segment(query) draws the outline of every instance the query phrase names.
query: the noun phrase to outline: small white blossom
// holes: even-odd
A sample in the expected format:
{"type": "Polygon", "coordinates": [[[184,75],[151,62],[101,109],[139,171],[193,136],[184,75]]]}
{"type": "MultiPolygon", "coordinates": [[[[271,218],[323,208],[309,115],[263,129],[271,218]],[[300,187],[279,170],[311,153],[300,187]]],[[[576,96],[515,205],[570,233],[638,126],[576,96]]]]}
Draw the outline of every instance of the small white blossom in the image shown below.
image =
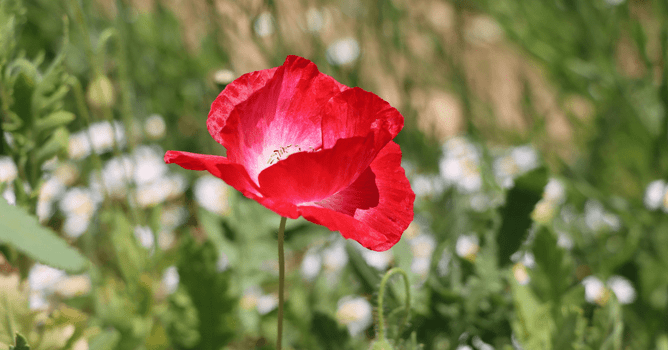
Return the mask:
{"type": "Polygon", "coordinates": [[[474,336],[472,339],[472,344],[479,350],[494,350],[494,347],[489,344],[484,342],[479,336],[474,336]]]}
{"type": "Polygon", "coordinates": [[[66,273],[61,270],[37,263],[29,270],[28,279],[28,284],[30,289],[29,304],[30,309],[35,310],[47,308],[48,306],[47,296],[53,293],[55,286],[61,281],[66,278],[66,273]]]}
{"type": "Polygon", "coordinates": [[[163,152],[158,146],[139,146],[134,150],[133,157],[134,164],[133,171],[134,171],[133,175],[135,183],[139,185],[142,185],[150,183],[160,178],[167,173],[168,168],[162,156],[163,152]]]}
{"type": "Polygon", "coordinates": [[[543,194],[543,199],[557,204],[561,204],[565,201],[566,197],[566,191],[563,183],[559,180],[551,177],[545,187],[543,194]]]}
{"type": "Polygon", "coordinates": [[[430,269],[431,261],[430,257],[418,257],[412,259],[411,266],[411,272],[419,276],[423,281],[427,277],[430,269]]]}
{"type": "Polygon", "coordinates": [[[413,177],[411,187],[418,198],[419,197],[439,197],[443,193],[445,189],[445,185],[441,177],[434,175],[424,175],[420,174],[413,177]]]}
{"type": "Polygon", "coordinates": [[[88,136],[85,131],[81,131],[70,135],[68,145],[68,154],[70,159],[77,160],[83,159],[90,155],[91,149],[90,142],[88,136]]]}
{"type": "Polygon", "coordinates": [[[585,298],[587,302],[592,303],[596,303],[600,305],[605,305],[609,297],[609,293],[601,280],[593,276],[587,276],[581,281],[585,289],[585,298]]]}
{"type": "Polygon", "coordinates": [[[230,83],[236,78],[236,74],[232,71],[228,69],[221,69],[217,71],[213,74],[213,79],[216,84],[222,85],[226,85],[230,83]]]}
{"type": "Polygon", "coordinates": [[[57,177],[53,176],[47,179],[42,185],[39,192],[36,213],[40,222],[43,223],[49,219],[54,213],[54,201],[58,200],[65,190],[65,187],[57,177]]]}
{"type": "Polygon", "coordinates": [[[216,264],[216,268],[218,272],[223,272],[227,270],[229,266],[229,259],[226,254],[222,251],[219,251],[218,258],[216,264]]]}
{"type": "Polygon", "coordinates": [[[90,277],[85,274],[80,274],[82,275],[67,276],[54,285],[53,292],[58,295],[66,298],[70,298],[76,296],[85,295],[91,291],[91,284],[90,277]]]}
{"type": "Polygon", "coordinates": [[[149,139],[155,140],[163,138],[165,136],[166,128],[166,124],[162,116],[158,114],[152,114],[145,120],[144,125],[144,130],[149,139]]]}
{"type": "Polygon", "coordinates": [[[371,305],[367,300],[361,297],[356,297],[348,296],[339,300],[336,315],[338,322],[344,325],[346,325],[351,336],[355,336],[361,333],[372,324],[373,318],[371,305]]]}
{"type": "Polygon", "coordinates": [[[278,305],[278,297],[273,294],[266,294],[268,295],[263,295],[258,298],[256,306],[257,310],[260,315],[264,315],[274,310],[278,305]]]}
{"type": "Polygon", "coordinates": [[[242,297],[240,298],[239,303],[241,308],[247,310],[251,310],[256,308],[258,300],[261,296],[262,292],[259,287],[253,286],[245,289],[242,297]]]}
{"type": "Polygon", "coordinates": [[[567,250],[571,250],[573,247],[574,243],[572,239],[568,233],[558,230],[557,231],[557,245],[567,250]]]}
{"type": "Polygon", "coordinates": [[[459,236],[457,240],[455,249],[458,256],[472,261],[475,260],[476,255],[479,250],[479,241],[478,237],[474,234],[470,234],[468,235],[463,235],[459,236]]]}
{"type": "Polygon", "coordinates": [[[11,182],[17,178],[18,174],[18,170],[16,165],[11,157],[7,156],[0,156],[0,183],[11,182]]]}
{"type": "Polygon", "coordinates": [[[51,291],[55,285],[67,276],[65,271],[38,263],[36,263],[29,272],[28,277],[28,283],[31,290],[36,291],[51,291]]]}
{"type": "Polygon", "coordinates": [[[437,269],[439,276],[443,277],[447,275],[449,273],[450,269],[450,264],[452,260],[452,256],[451,252],[446,249],[444,249],[439,260],[437,265],[437,269]]]}
{"type": "Polygon", "coordinates": [[[584,217],[585,223],[592,231],[597,232],[605,229],[613,231],[618,231],[621,227],[621,220],[615,215],[606,211],[601,203],[595,200],[589,200],[585,203],[584,212],[584,217]]]}
{"type": "Polygon", "coordinates": [[[254,29],[256,34],[261,37],[265,37],[269,36],[273,34],[275,30],[275,26],[274,19],[271,13],[267,12],[264,12],[258,15],[254,23],[254,29]]]}
{"type": "Polygon", "coordinates": [[[348,260],[348,255],[345,249],[345,242],[341,240],[338,240],[329,247],[323,250],[322,254],[323,256],[323,267],[328,271],[333,272],[337,272],[341,270],[347,264],[348,260]]]}
{"type": "Polygon", "coordinates": [[[136,226],[134,229],[134,234],[136,238],[140,245],[149,250],[153,248],[154,244],[154,236],[152,230],[147,226],[136,226]]]}
{"type": "Polygon", "coordinates": [[[325,21],[325,17],[322,11],[316,8],[311,7],[307,10],[305,15],[306,17],[306,24],[308,31],[312,33],[316,33],[320,31],[324,27],[325,21]]]}
{"type": "Polygon", "coordinates": [[[629,304],[634,302],[636,298],[636,292],[632,285],[630,281],[623,277],[614,275],[610,277],[607,281],[607,285],[614,293],[618,301],[622,304],[629,304]]]}
{"type": "Polygon", "coordinates": [[[132,179],[132,175],[134,170],[134,164],[131,158],[127,156],[113,158],[106,162],[101,173],[104,188],[109,195],[113,198],[121,199],[126,197],[128,187],[132,179]]]}
{"type": "Polygon", "coordinates": [[[180,205],[169,205],[165,206],[161,212],[161,216],[160,221],[162,229],[169,231],[185,223],[188,216],[188,210],[184,206],[180,205]]]}
{"type": "Polygon", "coordinates": [[[645,191],[644,200],[645,207],[651,210],[655,210],[659,208],[663,204],[665,195],[667,188],[666,183],[662,180],[656,180],[649,183],[645,191]]]}
{"type": "Polygon", "coordinates": [[[229,192],[228,185],[218,178],[209,175],[205,175],[196,180],[194,187],[194,196],[197,203],[205,209],[223,216],[230,213],[231,209],[229,201],[229,192]]]}
{"type": "Polygon", "coordinates": [[[351,37],[347,37],[338,40],[329,45],[326,52],[326,56],[329,63],[333,65],[345,65],[353,62],[359,57],[360,53],[360,46],[358,42],[355,38],[351,37]]]}
{"type": "Polygon", "coordinates": [[[125,133],[123,125],[116,121],[110,123],[106,121],[101,121],[90,125],[88,129],[92,148],[97,154],[102,154],[111,151],[114,147],[114,142],[118,148],[121,149],[125,146],[125,133]]]}
{"type": "Polygon", "coordinates": [[[361,254],[365,261],[369,266],[373,267],[378,270],[382,271],[386,270],[389,265],[393,259],[393,254],[388,250],[380,252],[381,251],[374,251],[364,248],[361,254]]]}
{"type": "Polygon", "coordinates": [[[463,137],[455,137],[447,141],[443,146],[443,156],[439,162],[440,175],[448,186],[456,186],[459,191],[466,193],[473,193],[479,191],[482,186],[482,178],[479,165],[480,157],[479,152],[476,147],[463,137]]]}
{"type": "Polygon", "coordinates": [[[308,281],[312,281],[319,273],[321,269],[322,263],[322,259],[320,255],[313,251],[314,252],[307,252],[302,261],[300,271],[303,278],[308,281]]]}
{"type": "Polygon", "coordinates": [[[12,205],[16,205],[16,196],[14,190],[12,186],[8,186],[2,193],[2,197],[6,200],[8,204],[12,205]]]}
{"type": "Polygon", "coordinates": [[[414,257],[419,258],[430,258],[436,246],[436,242],[433,236],[428,234],[422,234],[410,240],[411,251],[414,257]]]}
{"type": "Polygon", "coordinates": [[[528,275],[527,268],[523,263],[517,262],[519,263],[514,264],[512,269],[514,278],[515,278],[520,285],[524,285],[528,284],[530,280],[530,276],[528,275]]]}
{"type": "Polygon", "coordinates": [[[532,146],[528,145],[516,147],[511,151],[511,156],[517,165],[520,171],[520,173],[524,173],[536,168],[539,164],[538,159],[538,155],[536,151],[532,146]]]}
{"type": "Polygon", "coordinates": [[[179,284],[180,278],[178,271],[176,266],[170,266],[164,271],[162,279],[162,283],[167,293],[170,294],[174,293],[177,289],[179,284]]]}
{"type": "Polygon", "coordinates": [[[79,187],[75,187],[68,190],[63,196],[59,203],[61,211],[67,215],[63,226],[63,230],[69,237],[76,238],[85,232],[88,227],[89,223],[97,208],[97,199],[89,189],[79,187]]]}

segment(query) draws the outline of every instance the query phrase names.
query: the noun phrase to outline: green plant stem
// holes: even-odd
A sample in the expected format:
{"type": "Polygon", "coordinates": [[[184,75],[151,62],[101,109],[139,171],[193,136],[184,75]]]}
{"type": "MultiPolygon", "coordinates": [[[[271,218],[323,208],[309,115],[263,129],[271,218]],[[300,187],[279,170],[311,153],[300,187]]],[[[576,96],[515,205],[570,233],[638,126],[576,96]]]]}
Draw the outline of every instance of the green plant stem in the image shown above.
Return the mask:
{"type": "Polygon", "coordinates": [[[395,267],[387,272],[383,277],[380,284],[379,294],[378,301],[378,306],[379,324],[378,339],[384,339],[385,337],[384,321],[383,306],[385,287],[390,277],[395,274],[398,273],[402,275],[405,283],[406,297],[406,314],[402,325],[404,325],[408,320],[409,313],[410,309],[410,286],[408,277],[405,271],[401,268],[395,267]]]}
{"type": "Polygon", "coordinates": [[[277,344],[276,349],[281,350],[282,348],[282,331],[284,295],[285,273],[284,248],[283,246],[284,240],[284,234],[287,217],[281,217],[278,234],[278,246],[279,268],[279,272],[278,313],[277,336],[277,344]]]}

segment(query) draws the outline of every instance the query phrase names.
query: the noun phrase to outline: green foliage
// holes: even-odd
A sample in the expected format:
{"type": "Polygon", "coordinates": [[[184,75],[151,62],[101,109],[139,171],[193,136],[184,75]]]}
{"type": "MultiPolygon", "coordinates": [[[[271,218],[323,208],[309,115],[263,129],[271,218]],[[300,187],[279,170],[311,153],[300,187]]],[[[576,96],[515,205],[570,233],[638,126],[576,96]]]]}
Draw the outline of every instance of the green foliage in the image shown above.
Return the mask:
{"type": "Polygon", "coordinates": [[[341,328],[339,324],[335,320],[325,313],[317,311],[315,311],[312,316],[310,332],[314,334],[319,343],[320,347],[327,350],[349,349],[349,335],[347,331],[341,328]]]}
{"type": "Polygon", "coordinates": [[[30,350],[30,346],[28,344],[26,339],[21,334],[17,333],[16,335],[15,344],[14,346],[10,346],[9,349],[12,350],[30,350]]]}
{"type": "Polygon", "coordinates": [[[218,349],[220,345],[228,342],[232,339],[235,321],[232,313],[234,300],[229,294],[229,273],[218,273],[217,268],[218,253],[212,244],[207,242],[200,246],[193,239],[186,239],[181,250],[181,259],[178,266],[181,283],[187,291],[197,312],[199,323],[198,327],[199,335],[199,342],[193,340],[191,346],[182,345],[186,348],[201,349],[218,349]]]}
{"type": "Polygon", "coordinates": [[[53,266],[73,273],[80,272],[88,267],[88,260],[63,240],[50,230],[39,225],[36,219],[28,214],[21,208],[15,207],[8,204],[5,200],[0,200],[0,241],[4,244],[9,244],[35,260],[47,265],[53,266]]]}
{"type": "Polygon", "coordinates": [[[515,180],[515,185],[508,193],[505,206],[500,211],[502,222],[497,238],[497,244],[499,248],[498,262],[500,266],[505,266],[510,262],[509,257],[516,252],[526,237],[527,231],[532,223],[530,215],[541,196],[548,179],[548,174],[546,168],[540,168],[526,174],[515,180]]]}
{"type": "Polygon", "coordinates": [[[560,299],[573,283],[573,268],[572,263],[568,258],[564,249],[560,248],[557,244],[557,240],[551,232],[544,227],[540,227],[537,231],[534,240],[532,250],[536,260],[536,268],[533,277],[536,282],[532,284],[536,291],[543,301],[551,301],[556,305],[563,305],[560,299]]]}

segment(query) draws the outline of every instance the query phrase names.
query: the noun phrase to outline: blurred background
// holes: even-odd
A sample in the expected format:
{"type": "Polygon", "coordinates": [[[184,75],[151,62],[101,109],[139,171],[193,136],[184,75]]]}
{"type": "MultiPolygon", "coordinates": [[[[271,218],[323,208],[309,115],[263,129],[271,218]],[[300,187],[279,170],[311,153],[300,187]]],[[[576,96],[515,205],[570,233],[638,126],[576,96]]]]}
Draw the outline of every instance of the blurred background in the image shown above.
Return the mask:
{"type": "Polygon", "coordinates": [[[409,323],[403,324],[405,294],[400,280],[391,279],[385,309],[388,336],[397,349],[668,349],[668,6],[665,0],[488,0],[198,1],[166,0],[0,0],[0,194],[0,324],[0,349],[9,349],[16,331],[24,335],[33,349],[272,349],[276,338],[277,276],[276,239],[279,217],[207,173],[190,171],[162,162],[166,149],[223,155],[225,150],[208,135],[205,122],[211,102],[226,85],[244,73],[281,65],[289,53],[306,57],[338,81],[376,93],[404,114],[406,126],[396,139],[403,151],[403,165],[416,194],[415,219],[395,248],[375,253],[305,220],[289,220],[286,233],[287,289],[284,343],[287,349],[367,349],[376,335],[378,286],[383,273],[395,265],[409,272],[412,302],[409,323]]]}

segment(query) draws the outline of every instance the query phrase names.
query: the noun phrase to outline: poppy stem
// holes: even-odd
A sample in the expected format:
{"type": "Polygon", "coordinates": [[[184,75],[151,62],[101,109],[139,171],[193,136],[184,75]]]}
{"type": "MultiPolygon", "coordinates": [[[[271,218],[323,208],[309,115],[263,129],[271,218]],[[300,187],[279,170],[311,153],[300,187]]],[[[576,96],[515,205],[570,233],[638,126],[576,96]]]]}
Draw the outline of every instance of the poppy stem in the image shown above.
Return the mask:
{"type": "Polygon", "coordinates": [[[279,268],[279,276],[278,309],[277,339],[277,350],[282,350],[282,332],[284,295],[285,273],[284,246],[283,248],[284,238],[284,234],[287,217],[281,217],[281,219],[278,234],[278,246],[279,268]]]}
{"type": "MultiPolygon", "coordinates": [[[[400,326],[400,331],[408,320],[410,313],[410,286],[408,276],[406,272],[402,268],[396,267],[388,271],[383,277],[380,284],[378,302],[378,314],[379,318],[378,337],[379,340],[385,338],[385,326],[383,308],[385,289],[386,285],[388,281],[391,276],[398,273],[402,275],[404,280],[406,295],[406,306],[405,310],[406,314],[402,324],[400,326]]],[[[401,334],[401,331],[397,332],[401,334]]]]}

